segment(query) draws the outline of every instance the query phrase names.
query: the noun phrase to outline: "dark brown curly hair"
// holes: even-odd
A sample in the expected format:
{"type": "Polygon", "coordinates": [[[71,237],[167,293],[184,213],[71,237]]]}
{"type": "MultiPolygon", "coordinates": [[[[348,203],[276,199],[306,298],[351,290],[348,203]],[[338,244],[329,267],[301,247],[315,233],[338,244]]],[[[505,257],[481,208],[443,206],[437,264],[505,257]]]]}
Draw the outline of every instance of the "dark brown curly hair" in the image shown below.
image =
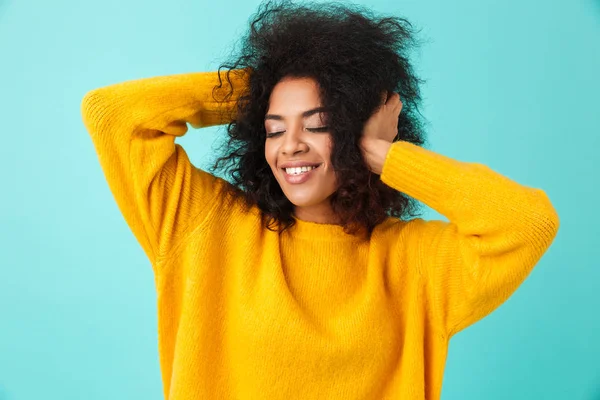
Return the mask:
{"type": "Polygon", "coordinates": [[[370,11],[359,6],[334,2],[293,4],[290,0],[264,2],[252,18],[249,31],[243,39],[240,53],[234,53],[234,61],[221,64],[218,71],[220,83],[213,93],[222,87],[221,68],[227,69],[225,76],[229,85],[233,85],[229,77],[231,70],[245,68],[249,73],[247,89],[237,102],[236,116],[227,127],[228,139],[222,154],[212,167],[212,172],[225,177],[232,183],[236,196],[242,196],[245,204],[258,206],[269,229],[282,231],[294,224],[294,205],[287,199],[275,178],[265,158],[265,138],[264,117],[267,112],[271,91],[283,77],[312,78],[317,82],[323,106],[328,110],[328,123],[333,143],[331,160],[340,187],[330,198],[333,211],[338,215],[346,232],[355,234],[360,231],[370,235],[374,227],[390,216],[404,218],[417,216],[421,206],[416,200],[387,186],[367,166],[359,146],[363,126],[379,105],[382,91],[398,92],[403,103],[402,111],[399,116],[397,141],[406,141],[422,146],[425,141],[419,109],[421,98],[419,88],[422,80],[416,76],[407,56],[417,46],[412,25],[405,19],[393,16],[377,17],[370,11]]]}

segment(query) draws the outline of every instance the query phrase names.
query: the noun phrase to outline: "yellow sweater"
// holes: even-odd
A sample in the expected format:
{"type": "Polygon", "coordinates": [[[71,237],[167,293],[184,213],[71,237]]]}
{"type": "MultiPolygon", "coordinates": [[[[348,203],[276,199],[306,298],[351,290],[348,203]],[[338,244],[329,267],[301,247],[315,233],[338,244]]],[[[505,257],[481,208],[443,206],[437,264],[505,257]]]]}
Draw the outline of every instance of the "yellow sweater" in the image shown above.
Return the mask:
{"type": "MultiPolygon", "coordinates": [[[[439,399],[450,336],[492,312],[518,288],[550,245],[558,231],[559,219],[545,192],[516,183],[481,164],[461,162],[405,142],[394,143],[385,160],[381,179],[388,185],[423,202],[447,217],[449,221],[401,220],[390,218],[376,227],[368,242],[344,233],[340,226],[297,221],[297,225],[280,235],[263,227],[256,207],[246,211],[236,202],[224,201],[224,187],[230,184],[193,166],[183,148],[174,141],[188,131],[187,123],[196,128],[227,123],[234,114],[239,88],[225,107],[229,114],[221,112],[210,94],[217,81],[217,72],[195,72],[128,81],[89,91],[82,101],[82,114],[111,190],[126,221],[149,258],[154,272],[158,301],[158,345],[165,398],[173,400],[202,399],[439,399]]],[[[243,74],[234,75],[235,83],[245,83],[243,74]]]]}

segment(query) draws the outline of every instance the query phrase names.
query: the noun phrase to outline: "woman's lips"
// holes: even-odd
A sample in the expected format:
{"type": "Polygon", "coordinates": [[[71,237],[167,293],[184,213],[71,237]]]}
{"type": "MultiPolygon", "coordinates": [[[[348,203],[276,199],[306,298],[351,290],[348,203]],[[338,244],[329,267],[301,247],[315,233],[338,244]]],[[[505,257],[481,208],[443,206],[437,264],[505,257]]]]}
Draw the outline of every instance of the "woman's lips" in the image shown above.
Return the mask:
{"type": "Polygon", "coordinates": [[[283,174],[285,179],[287,183],[292,184],[301,184],[307,181],[313,175],[314,171],[318,169],[321,165],[318,166],[306,172],[301,173],[297,175],[291,175],[287,173],[285,169],[282,169],[283,174]]]}

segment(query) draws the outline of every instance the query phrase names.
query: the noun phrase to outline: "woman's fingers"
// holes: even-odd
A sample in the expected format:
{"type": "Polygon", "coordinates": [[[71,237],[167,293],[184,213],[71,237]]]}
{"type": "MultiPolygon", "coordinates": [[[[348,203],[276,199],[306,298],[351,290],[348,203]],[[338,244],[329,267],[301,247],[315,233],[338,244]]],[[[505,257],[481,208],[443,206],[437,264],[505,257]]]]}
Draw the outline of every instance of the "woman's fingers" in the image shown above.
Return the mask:
{"type": "Polygon", "coordinates": [[[398,92],[393,92],[383,91],[380,98],[380,107],[384,105],[389,107],[392,111],[398,114],[400,113],[403,106],[400,96],[398,92]]]}
{"type": "Polygon", "coordinates": [[[388,96],[388,92],[384,90],[381,95],[380,105],[385,105],[387,102],[388,96]]]}
{"type": "Polygon", "coordinates": [[[398,95],[398,103],[396,105],[395,110],[398,114],[402,110],[403,104],[398,95]]]}
{"type": "Polygon", "coordinates": [[[397,105],[397,102],[400,102],[400,97],[398,92],[391,92],[384,91],[381,95],[381,103],[379,104],[392,105],[397,105]]]}
{"type": "Polygon", "coordinates": [[[395,92],[391,92],[387,100],[387,104],[390,105],[397,105],[397,101],[398,103],[400,100],[400,98],[399,93],[395,92]]]}

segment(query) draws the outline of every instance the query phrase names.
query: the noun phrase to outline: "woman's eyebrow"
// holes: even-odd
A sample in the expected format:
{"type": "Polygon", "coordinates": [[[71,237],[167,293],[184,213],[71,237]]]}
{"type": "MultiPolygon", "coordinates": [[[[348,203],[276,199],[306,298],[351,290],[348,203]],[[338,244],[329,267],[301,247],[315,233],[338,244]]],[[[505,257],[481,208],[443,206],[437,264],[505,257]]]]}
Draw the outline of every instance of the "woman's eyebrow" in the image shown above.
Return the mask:
{"type": "MultiPolygon", "coordinates": [[[[310,116],[319,112],[323,112],[326,111],[325,107],[316,107],[318,108],[311,109],[303,112],[301,115],[304,119],[310,116]]],[[[283,117],[279,115],[271,114],[266,114],[265,117],[265,121],[269,119],[276,120],[283,120],[283,117]]]]}

